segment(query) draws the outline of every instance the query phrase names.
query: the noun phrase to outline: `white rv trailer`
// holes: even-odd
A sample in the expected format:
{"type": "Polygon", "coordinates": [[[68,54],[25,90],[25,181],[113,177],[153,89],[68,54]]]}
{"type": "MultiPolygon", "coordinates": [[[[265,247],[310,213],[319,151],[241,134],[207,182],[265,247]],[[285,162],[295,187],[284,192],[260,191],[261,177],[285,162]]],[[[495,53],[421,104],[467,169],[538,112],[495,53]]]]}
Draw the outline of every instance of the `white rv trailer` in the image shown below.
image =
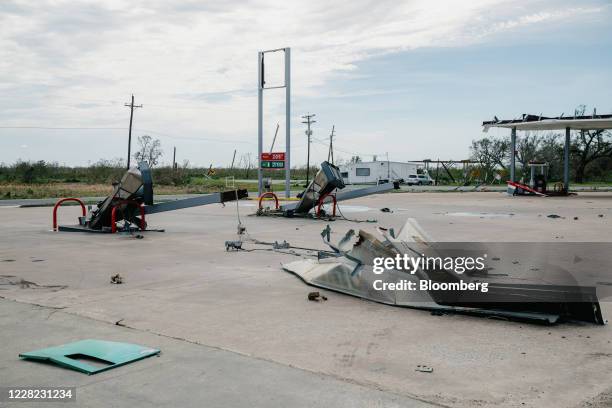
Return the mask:
{"type": "Polygon", "coordinates": [[[383,180],[406,182],[410,175],[424,174],[427,175],[427,172],[421,163],[399,162],[389,161],[373,161],[369,162],[348,163],[339,166],[342,178],[346,184],[366,184],[377,183],[383,180]]]}

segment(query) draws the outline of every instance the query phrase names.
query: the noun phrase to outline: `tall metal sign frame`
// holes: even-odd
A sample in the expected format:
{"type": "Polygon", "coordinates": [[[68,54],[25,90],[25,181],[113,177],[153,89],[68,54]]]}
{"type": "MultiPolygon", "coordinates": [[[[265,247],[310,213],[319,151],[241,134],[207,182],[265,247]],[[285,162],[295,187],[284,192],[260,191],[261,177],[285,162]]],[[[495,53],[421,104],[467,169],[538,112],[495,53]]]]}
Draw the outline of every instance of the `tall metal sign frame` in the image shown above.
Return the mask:
{"type": "Polygon", "coordinates": [[[263,177],[261,157],[263,152],[263,91],[266,89],[274,89],[285,88],[285,106],[286,114],[285,123],[286,131],[285,172],[285,197],[290,198],[290,153],[291,123],[290,119],[291,111],[291,87],[290,64],[290,47],[259,51],[258,54],[258,155],[257,159],[258,163],[258,193],[260,197],[263,191],[263,177]],[[285,67],[284,80],[284,85],[280,86],[265,87],[265,79],[264,58],[266,53],[272,53],[275,52],[284,52],[285,56],[284,63],[285,67]]]}

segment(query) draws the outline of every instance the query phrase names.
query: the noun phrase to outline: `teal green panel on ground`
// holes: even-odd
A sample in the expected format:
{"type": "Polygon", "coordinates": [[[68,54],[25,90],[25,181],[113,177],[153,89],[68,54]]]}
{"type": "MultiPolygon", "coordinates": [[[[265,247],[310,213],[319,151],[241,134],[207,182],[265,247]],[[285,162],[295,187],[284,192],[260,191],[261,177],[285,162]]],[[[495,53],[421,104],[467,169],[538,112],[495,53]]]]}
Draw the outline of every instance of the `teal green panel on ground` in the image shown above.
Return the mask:
{"type": "Polygon", "coordinates": [[[151,356],[159,354],[160,350],[134,344],[90,339],[88,339],[53,347],[47,348],[20,354],[20,358],[27,359],[48,361],[64,367],[76,370],[91,375],[151,356]],[[89,364],[83,361],[90,361],[93,362],[89,364]]]}

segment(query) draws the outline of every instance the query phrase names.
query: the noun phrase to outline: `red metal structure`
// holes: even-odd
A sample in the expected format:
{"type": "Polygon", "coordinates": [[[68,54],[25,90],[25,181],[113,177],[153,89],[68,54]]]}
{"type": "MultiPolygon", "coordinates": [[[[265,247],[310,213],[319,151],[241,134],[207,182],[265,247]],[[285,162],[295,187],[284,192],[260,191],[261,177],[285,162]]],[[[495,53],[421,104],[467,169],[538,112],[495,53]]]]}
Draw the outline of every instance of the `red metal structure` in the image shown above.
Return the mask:
{"type": "Polygon", "coordinates": [[[318,217],[320,217],[322,206],[324,204],[324,200],[328,197],[331,197],[333,203],[332,216],[336,217],[336,212],[337,202],[336,195],[331,193],[328,193],[328,194],[321,196],[318,201],[316,215],[318,217]]]}
{"type": "Polygon", "coordinates": [[[57,232],[57,211],[60,205],[65,202],[70,201],[74,201],[79,203],[82,209],[82,215],[86,217],[86,208],[84,202],[77,198],[71,197],[69,198],[63,198],[58,201],[54,206],[53,211],[53,230],[57,232]]]}
{"type": "Polygon", "coordinates": [[[145,210],[144,205],[134,200],[119,200],[113,204],[111,215],[111,233],[116,233],[116,211],[119,206],[124,204],[136,206],[140,211],[141,220],[140,221],[140,231],[144,231],[146,227],[145,216],[145,210]]]}
{"type": "Polygon", "coordinates": [[[273,197],[275,201],[275,209],[279,209],[279,202],[278,198],[276,194],[272,192],[266,192],[260,196],[259,199],[259,209],[263,208],[262,207],[262,202],[265,197],[273,197]]]}

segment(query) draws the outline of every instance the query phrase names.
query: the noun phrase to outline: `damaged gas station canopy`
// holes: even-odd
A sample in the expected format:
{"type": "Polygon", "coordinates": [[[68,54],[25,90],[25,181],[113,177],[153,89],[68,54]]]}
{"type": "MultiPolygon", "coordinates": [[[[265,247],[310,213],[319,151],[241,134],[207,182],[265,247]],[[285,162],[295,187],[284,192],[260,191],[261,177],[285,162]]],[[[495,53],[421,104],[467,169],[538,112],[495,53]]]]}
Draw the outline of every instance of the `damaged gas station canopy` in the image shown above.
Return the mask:
{"type": "Polygon", "coordinates": [[[283,264],[283,269],[296,275],[310,285],[390,305],[441,312],[458,313],[550,324],[571,320],[605,324],[599,303],[596,285],[587,279],[589,268],[597,267],[597,261],[577,266],[575,253],[601,253],[601,248],[573,243],[562,245],[547,243],[455,243],[433,242],[413,219],[409,219],[397,235],[394,230],[378,229],[382,236],[380,240],[362,229],[357,235],[351,229],[338,244],[332,244],[326,239],[330,234],[328,229],[321,235],[335,252],[335,256],[320,256],[318,260],[307,259],[283,264]],[[414,259],[463,259],[476,254],[481,254],[485,268],[462,268],[461,272],[444,267],[424,268],[424,264],[410,271],[392,267],[374,272],[375,259],[397,259],[410,257],[414,259]]]}

